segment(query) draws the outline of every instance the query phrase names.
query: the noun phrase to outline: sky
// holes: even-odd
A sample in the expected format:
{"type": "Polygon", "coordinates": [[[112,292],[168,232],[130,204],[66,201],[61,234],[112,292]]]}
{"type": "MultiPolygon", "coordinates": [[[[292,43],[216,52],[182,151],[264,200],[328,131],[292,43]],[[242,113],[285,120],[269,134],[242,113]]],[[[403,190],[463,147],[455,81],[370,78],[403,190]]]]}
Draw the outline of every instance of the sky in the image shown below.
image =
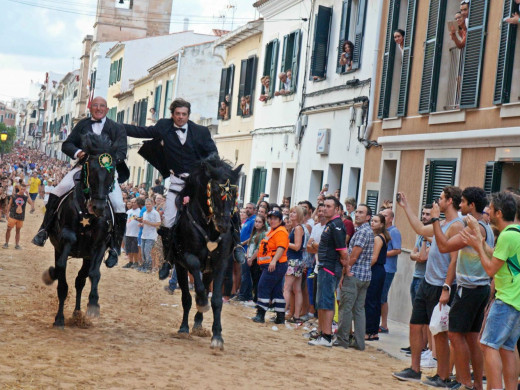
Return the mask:
{"type": "MultiPolygon", "coordinates": [[[[22,97],[29,97],[31,81],[43,82],[47,71],[65,75],[68,72],[79,68],[79,58],[81,54],[83,37],[93,34],[97,0],[0,0],[0,7],[4,21],[0,25],[0,101],[9,101],[13,98],[22,97]]],[[[184,17],[190,18],[190,29],[200,33],[210,33],[213,28],[230,30],[234,15],[233,29],[258,17],[252,0],[173,0],[172,9],[172,22],[170,26],[170,32],[182,31],[184,17]]]]}

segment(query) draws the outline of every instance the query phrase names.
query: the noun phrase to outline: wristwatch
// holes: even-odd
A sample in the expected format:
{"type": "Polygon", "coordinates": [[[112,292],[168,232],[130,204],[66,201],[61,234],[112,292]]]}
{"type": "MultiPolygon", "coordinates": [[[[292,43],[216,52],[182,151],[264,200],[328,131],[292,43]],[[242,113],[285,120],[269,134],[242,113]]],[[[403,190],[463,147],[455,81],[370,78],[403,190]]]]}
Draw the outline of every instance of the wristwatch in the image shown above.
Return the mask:
{"type": "Polygon", "coordinates": [[[432,220],[430,220],[432,224],[435,222],[440,220],[440,218],[436,217],[432,218],[430,219],[432,220]]]}
{"type": "Polygon", "coordinates": [[[451,293],[451,288],[448,284],[444,283],[446,284],[443,284],[442,289],[445,291],[449,291],[447,292],[451,293]]]}

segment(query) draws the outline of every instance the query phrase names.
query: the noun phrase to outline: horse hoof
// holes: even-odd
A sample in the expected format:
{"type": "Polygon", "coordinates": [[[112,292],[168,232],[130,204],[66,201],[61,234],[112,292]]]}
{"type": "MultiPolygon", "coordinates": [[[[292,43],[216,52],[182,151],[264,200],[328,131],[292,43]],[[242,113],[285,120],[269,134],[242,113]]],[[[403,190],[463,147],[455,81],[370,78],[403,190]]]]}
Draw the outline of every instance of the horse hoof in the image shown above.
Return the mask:
{"type": "Polygon", "coordinates": [[[86,314],[90,317],[99,317],[100,313],[100,309],[99,305],[88,305],[86,314]]]}
{"type": "Polygon", "coordinates": [[[65,325],[64,322],[64,320],[56,320],[53,324],[53,328],[57,329],[61,329],[63,330],[65,325]]]}
{"type": "Polygon", "coordinates": [[[222,352],[224,349],[224,343],[222,339],[213,338],[211,342],[210,347],[212,349],[220,349],[222,352]]]}
{"type": "Polygon", "coordinates": [[[48,285],[52,285],[55,280],[54,273],[54,267],[49,267],[49,269],[45,270],[42,275],[42,279],[45,284],[48,285]]]}
{"type": "Polygon", "coordinates": [[[209,311],[210,310],[210,306],[211,305],[207,304],[203,306],[196,305],[197,309],[198,312],[200,313],[204,313],[209,311]]]}
{"type": "Polygon", "coordinates": [[[189,327],[187,326],[181,326],[179,330],[178,331],[179,334],[189,334],[189,327]]]}

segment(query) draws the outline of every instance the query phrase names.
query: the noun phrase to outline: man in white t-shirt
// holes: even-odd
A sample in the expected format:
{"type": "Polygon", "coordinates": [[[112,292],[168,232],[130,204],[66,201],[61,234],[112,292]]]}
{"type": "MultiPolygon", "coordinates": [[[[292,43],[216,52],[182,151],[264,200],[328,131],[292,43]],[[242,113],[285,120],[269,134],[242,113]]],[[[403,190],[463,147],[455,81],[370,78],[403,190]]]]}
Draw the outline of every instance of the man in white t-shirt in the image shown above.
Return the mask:
{"type": "Polygon", "coordinates": [[[159,213],[154,209],[152,200],[148,198],[145,202],[146,211],[143,213],[141,225],[143,229],[141,237],[141,250],[144,263],[140,271],[147,272],[151,270],[152,265],[151,250],[158,236],[157,229],[161,224],[161,218],[159,213]]]}
{"type": "Polygon", "coordinates": [[[140,228],[139,224],[140,224],[139,220],[141,211],[139,207],[135,198],[130,201],[131,203],[131,208],[127,212],[127,218],[125,240],[125,249],[127,253],[129,258],[129,263],[122,267],[124,268],[138,267],[139,260],[138,253],[139,253],[138,242],[138,237],[140,228]]]}
{"type": "MultiPolygon", "coordinates": [[[[320,203],[317,207],[317,211],[318,223],[314,224],[312,228],[311,234],[306,247],[308,253],[313,254],[315,258],[315,268],[317,268],[319,261],[317,253],[321,236],[325,228],[327,221],[323,211],[324,209],[324,204],[320,203]]],[[[314,312],[314,305],[316,294],[316,281],[315,274],[318,270],[311,268],[308,269],[308,277],[307,275],[310,308],[309,312],[314,312]]]]}

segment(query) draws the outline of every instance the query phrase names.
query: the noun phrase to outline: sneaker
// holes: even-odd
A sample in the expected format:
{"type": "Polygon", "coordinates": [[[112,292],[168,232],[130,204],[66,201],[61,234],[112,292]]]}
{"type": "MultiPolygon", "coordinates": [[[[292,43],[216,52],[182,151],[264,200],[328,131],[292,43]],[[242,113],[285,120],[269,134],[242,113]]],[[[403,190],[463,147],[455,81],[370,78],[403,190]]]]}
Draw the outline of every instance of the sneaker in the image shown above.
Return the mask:
{"type": "Polygon", "coordinates": [[[6,243],[1,247],[4,249],[8,249],[8,243],[6,243]]]}
{"type": "Polygon", "coordinates": [[[450,385],[455,386],[456,381],[452,381],[449,379],[441,379],[439,375],[437,374],[432,377],[427,377],[426,380],[422,381],[421,383],[431,387],[446,388],[450,388],[450,385]]]}
{"type": "Polygon", "coordinates": [[[314,314],[310,313],[308,313],[304,315],[299,318],[304,322],[306,322],[314,318],[314,314]]]}
{"type": "MultiPolygon", "coordinates": [[[[421,358],[424,356],[422,355],[428,352],[426,351],[430,351],[429,350],[428,348],[424,348],[421,353],[421,358]]],[[[407,352],[406,355],[407,357],[411,357],[411,351],[409,352],[407,352]]]]}
{"type": "Polygon", "coordinates": [[[131,268],[133,265],[133,263],[129,262],[127,264],[122,267],[122,268],[127,269],[131,268]]]}
{"type": "Polygon", "coordinates": [[[411,367],[403,370],[402,371],[393,373],[392,376],[399,380],[404,381],[420,382],[422,372],[420,371],[418,372],[414,371],[411,367]]]}
{"type": "Polygon", "coordinates": [[[22,248],[20,245],[16,244],[15,247],[16,250],[21,250],[22,248]]]}
{"type": "Polygon", "coordinates": [[[424,368],[436,368],[437,366],[437,360],[434,358],[433,357],[431,351],[428,352],[421,355],[421,357],[420,366],[424,368]]]}
{"type": "Polygon", "coordinates": [[[317,346],[332,347],[333,345],[332,339],[331,341],[327,341],[324,337],[320,336],[318,338],[310,340],[308,343],[308,345],[317,346]]]}
{"type": "Polygon", "coordinates": [[[167,294],[173,295],[175,291],[176,290],[172,290],[169,285],[165,285],[167,286],[164,286],[164,290],[167,292],[169,293],[167,294]]]}
{"type": "Polygon", "coordinates": [[[247,307],[253,308],[257,306],[256,305],[254,301],[252,300],[247,301],[243,302],[243,305],[247,307]]]}
{"type": "Polygon", "coordinates": [[[405,353],[411,353],[411,347],[410,346],[406,347],[400,348],[400,352],[405,353]]]}

